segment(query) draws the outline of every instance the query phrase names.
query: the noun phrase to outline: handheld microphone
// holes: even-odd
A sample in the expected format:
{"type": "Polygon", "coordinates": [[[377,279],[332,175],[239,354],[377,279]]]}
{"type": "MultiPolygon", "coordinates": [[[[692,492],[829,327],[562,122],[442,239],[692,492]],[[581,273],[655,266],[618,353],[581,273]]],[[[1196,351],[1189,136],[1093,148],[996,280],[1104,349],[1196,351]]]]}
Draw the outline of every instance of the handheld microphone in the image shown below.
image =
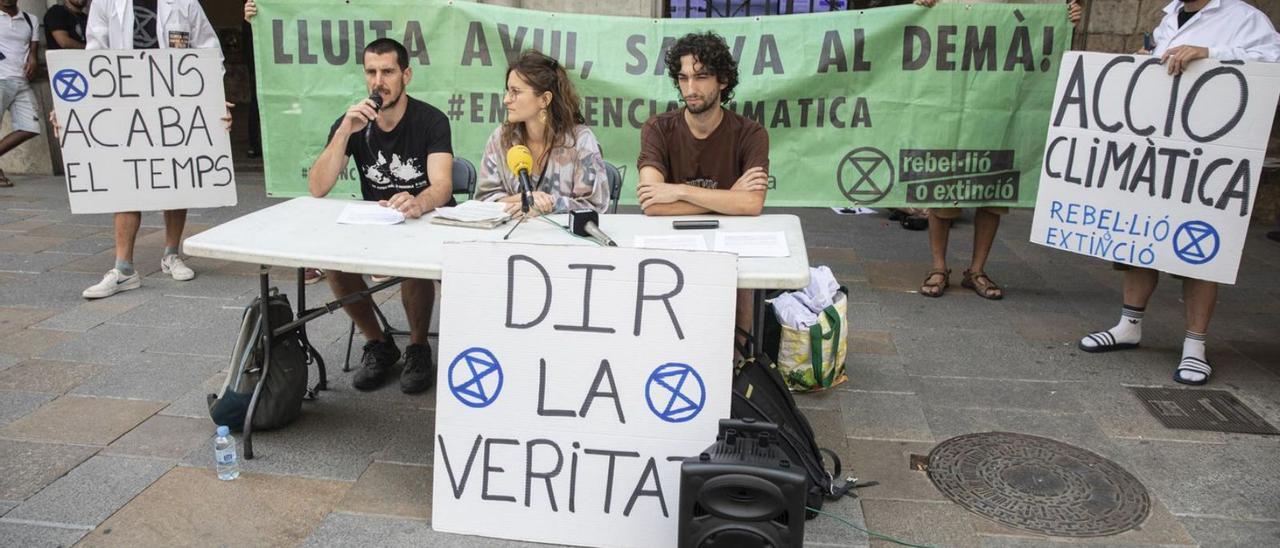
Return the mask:
{"type": "Polygon", "coordinates": [[[532,152],[524,145],[515,145],[508,149],[506,158],[509,169],[516,174],[520,182],[521,191],[521,209],[523,213],[529,213],[532,188],[529,172],[533,165],[532,152]]]}
{"type": "Polygon", "coordinates": [[[599,214],[595,210],[589,209],[578,209],[570,212],[570,222],[572,232],[576,235],[588,238],[604,246],[617,247],[617,244],[598,227],[599,214]]]}
{"type": "MultiPolygon", "coordinates": [[[[369,99],[374,105],[375,112],[380,111],[383,101],[381,94],[374,90],[369,97],[369,99]]],[[[373,128],[376,124],[376,121],[369,121],[364,129],[364,135],[367,145],[371,146],[371,137],[373,128]]]]}

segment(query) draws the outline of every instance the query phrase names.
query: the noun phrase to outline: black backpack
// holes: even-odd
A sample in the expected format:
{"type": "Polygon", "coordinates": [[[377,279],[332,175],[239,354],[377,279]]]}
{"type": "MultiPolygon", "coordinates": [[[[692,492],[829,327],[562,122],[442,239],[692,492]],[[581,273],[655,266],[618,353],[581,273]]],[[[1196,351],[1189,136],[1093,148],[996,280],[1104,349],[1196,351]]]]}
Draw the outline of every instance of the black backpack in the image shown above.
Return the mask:
{"type": "MultiPolygon", "coordinates": [[[[807,508],[821,509],[825,500],[834,500],[851,495],[854,485],[841,477],[841,463],[839,457],[831,450],[819,447],[809,421],[799,410],[783,378],[766,355],[738,349],[743,356],[750,356],[735,371],[731,409],[731,419],[751,419],[777,425],[781,440],[781,448],[793,464],[803,470],[808,478],[806,504],[807,508]],[[829,459],[833,466],[829,472],[823,456],[829,459]]],[[[806,510],[806,519],[813,519],[817,513],[806,510]]],[[[758,348],[748,336],[748,347],[758,348]]]]}
{"type": "Polygon", "coordinates": [[[299,417],[304,399],[314,399],[317,388],[307,389],[308,367],[313,360],[312,349],[303,346],[301,328],[274,337],[270,354],[271,362],[264,379],[261,346],[262,330],[284,325],[293,320],[293,312],[286,295],[274,294],[268,298],[268,325],[263,325],[260,310],[260,298],[255,298],[244,312],[239,336],[234,349],[227,379],[219,394],[209,394],[207,398],[210,415],[214,422],[238,432],[242,430],[255,387],[261,382],[262,386],[252,424],[254,431],[277,429],[287,425],[299,417]]]}

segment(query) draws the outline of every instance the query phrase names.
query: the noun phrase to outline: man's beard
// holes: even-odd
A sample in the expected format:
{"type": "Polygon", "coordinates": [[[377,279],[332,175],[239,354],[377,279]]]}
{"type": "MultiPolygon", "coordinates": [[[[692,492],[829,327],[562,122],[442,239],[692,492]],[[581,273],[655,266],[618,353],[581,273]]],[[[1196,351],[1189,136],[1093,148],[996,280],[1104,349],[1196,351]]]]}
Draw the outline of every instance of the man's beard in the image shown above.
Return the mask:
{"type": "Polygon", "coordinates": [[[704,97],[702,105],[696,108],[689,105],[688,101],[685,102],[687,110],[692,114],[696,115],[704,113],[712,109],[719,101],[719,95],[717,94],[713,97],[704,97]]]}

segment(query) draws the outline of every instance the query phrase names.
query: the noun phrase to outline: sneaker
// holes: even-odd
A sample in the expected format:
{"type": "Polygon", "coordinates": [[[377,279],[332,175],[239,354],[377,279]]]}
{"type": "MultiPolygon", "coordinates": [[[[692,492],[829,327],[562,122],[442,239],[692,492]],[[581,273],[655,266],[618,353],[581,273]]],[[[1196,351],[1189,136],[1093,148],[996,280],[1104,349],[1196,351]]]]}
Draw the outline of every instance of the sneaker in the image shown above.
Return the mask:
{"type": "Polygon", "coordinates": [[[306,268],[304,271],[304,283],[307,285],[315,284],[324,278],[325,274],[323,270],[314,268],[306,268]]]}
{"type": "Polygon", "coordinates": [[[174,280],[181,281],[185,281],[193,279],[195,275],[194,271],[185,265],[185,264],[178,254],[171,254],[163,257],[161,261],[161,269],[164,274],[171,274],[174,280]]]}
{"type": "Polygon", "coordinates": [[[400,357],[400,351],[393,342],[375,341],[368,341],[364,346],[361,361],[361,367],[354,375],[352,385],[356,390],[373,390],[384,384],[391,370],[400,357]]]}
{"type": "Polygon", "coordinates": [[[136,272],[129,276],[125,276],[116,269],[112,269],[106,273],[100,282],[86,289],[82,292],[82,296],[87,299],[95,299],[108,297],[118,292],[135,289],[140,287],[141,276],[136,272]]]}
{"type": "Polygon", "coordinates": [[[410,344],[405,351],[405,360],[400,380],[401,390],[407,394],[422,392],[431,388],[434,384],[436,377],[436,368],[431,356],[431,347],[426,344],[410,344]]]}

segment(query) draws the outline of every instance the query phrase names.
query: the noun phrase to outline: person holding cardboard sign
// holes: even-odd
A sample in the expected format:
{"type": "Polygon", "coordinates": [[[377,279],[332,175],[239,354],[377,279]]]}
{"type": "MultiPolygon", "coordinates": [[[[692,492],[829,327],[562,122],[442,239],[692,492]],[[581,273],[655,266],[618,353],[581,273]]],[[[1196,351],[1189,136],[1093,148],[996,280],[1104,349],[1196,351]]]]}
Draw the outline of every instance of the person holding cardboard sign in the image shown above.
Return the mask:
{"type": "Polygon", "coordinates": [[[531,150],[533,161],[530,175],[539,174],[533,184],[531,214],[560,213],[587,208],[603,213],[609,205],[610,191],[600,146],[581,114],[578,94],[563,67],[555,59],[534,50],[525,51],[507,70],[505,103],[508,121],[493,131],[488,141],[477,179],[476,200],[504,202],[508,213],[518,213],[521,208],[520,180],[506,164],[507,150],[514,146],[525,145],[531,150]]]}
{"type": "MultiPolygon", "coordinates": [[[[0,157],[41,133],[38,109],[38,103],[29,83],[37,68],[37,60],[39,20],[31,15],[18,9],[16,0],[0,0],[0,106],[11,112],[13,131],[0,140],[0,157]]],[[[0,187],[12,187],[14,183],[0,170],[0,187]]]]}
{"type": "MultiPolygon", "coordinates": [[[[688,34],[678,40],[667,53],[665,60],[668,73],[685,104],[684,108],[654,116],[643,125],[641,132],[641,150],[637,163],[640,174],[636,197],[646,215],[686,215],[712,213],[755,216],[762,212],[769,183],[769,136],[763,125],[723,107],[733,98],[738,79],[738,67],[724,39],[714,32],[688,34]]],[[[751,290],[738,290],[736,326],[748,332],[752,323],[753,297],[751,290]]]]}
{"type": "MultiPolygon", "coordinates": [[[[308,173],[310,195],[324,198],[334,187],[340,174],[353,157],[358,168],[362,198],[397,210],[413,220],[441,206],[452,205],[452,173],[453,158],[449,119],[438,108],[408,96],[406,89],[414,76],[404,45],[387,37],[371,41],[363,51],[363,71],[369,96],[354,104],[332,125],[326,145],[308,173]]],[[[435,383],[435,369],[427,336],[435,298],[435,285],[431,280],[405,279],[401,285],[401,294],[410,330],[410,343],[404,352],[405,362],[399,382],[404,393],[424,392],[435,383]]],[[[362,299],[343,307],[365,337],[361,366],[353,378],[353,388],[370,391],[383,385],[402,353],[380,327],[369,299],[362,299]]],[[[360,274],[329,270],[326,274],[334,296],[341,298],[369,288],[360,274]]]]}
{"type": "MultiPolygon", "coordinates": [[[[88,24],[86,28],[86,49],[126,49],[205,48],[221,49],[219,40],[201,7],[195,0],[97,0],[90,5],[88,24]]],[[[116,259],[114,267],[106,273],[100,282],[84,290],[82,296],[88,299],[104,298],[121,291],[135,289],[141,286],[141,275],[135,271],[133,260],[135,240],[141,223],[141,212],[116,212],[114,218],[116,259]]],[[[180,281],[192,280],[195,272],[185,264],[179,254],[179,247],[185,225],[187,210],[164,210],[165,246],[161,261],[161,271],[180,281]]],[[[229,110],[222,119],[229,132],[231,119],[229,110]]],[[[54,118],[55,131],[59,126],[54,118]]]]}
{"type": "MultiPolygon", "coordinates": [[[[1180,75],[1190,62],[1205,58],[1270,62],[1280,62],[1280,37],[1266,15],[1240,0],[1181,0],[1170,3],[1164,10],[1166,14],[1154,32],[1155,46],[1151,51],[1141,51],[1160,57],[1170,75],[1180,75]]],[[[1146,307],[1159,281],[1159,271],[1117,263],[1116,267],[1124,271],[1122,314],[1115,327],[1086,335],[1077,344],[1084,352],[1097,353],[1138,347],[1142,337],[1142,324],[1146,307]]],[[[1191,385],[1204,385],[1213,371],[1206,357],[1207,330],[1216,304],[1218,287],[1215,282],[1183,278],[1186,329],[1181,358],[1173,376],[1175,382],[1191,385]]]]}

